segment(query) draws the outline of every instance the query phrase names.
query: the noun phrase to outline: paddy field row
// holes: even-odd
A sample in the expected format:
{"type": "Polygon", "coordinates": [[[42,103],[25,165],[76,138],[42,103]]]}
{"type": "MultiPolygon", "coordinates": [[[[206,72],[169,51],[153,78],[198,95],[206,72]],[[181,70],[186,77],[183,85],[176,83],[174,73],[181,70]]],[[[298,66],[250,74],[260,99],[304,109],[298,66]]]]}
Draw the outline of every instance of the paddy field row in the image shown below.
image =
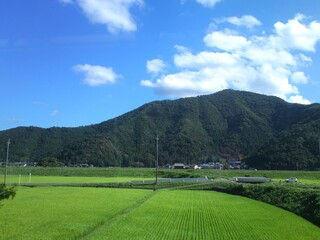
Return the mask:
{"type": "Polygon", "coordinates": [[[320,239],[320,228],[301,218],[291,213],[264,203],[241,197],[211,191],[165,190],[154,191],[148,190],[128,189],[56,187],[38,187],[32,188],[18,187],[16,197],[12,200],[4,200],[0,209],[0,239],[232,239],[320,239]]]}

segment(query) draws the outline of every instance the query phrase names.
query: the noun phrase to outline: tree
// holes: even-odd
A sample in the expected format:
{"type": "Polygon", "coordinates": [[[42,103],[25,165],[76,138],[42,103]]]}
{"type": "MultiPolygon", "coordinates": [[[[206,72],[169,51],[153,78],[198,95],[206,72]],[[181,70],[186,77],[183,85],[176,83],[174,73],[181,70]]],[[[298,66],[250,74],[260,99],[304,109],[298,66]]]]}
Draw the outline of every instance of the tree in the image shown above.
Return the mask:
{"type": "Polygon", "coordinates": [[[39,167],[40,166],[47,167],[60,167],[64,165],[64,164],[58,161],[59,160],[53,157],[46,157],[42,159],[38,162],[39,167]]]}

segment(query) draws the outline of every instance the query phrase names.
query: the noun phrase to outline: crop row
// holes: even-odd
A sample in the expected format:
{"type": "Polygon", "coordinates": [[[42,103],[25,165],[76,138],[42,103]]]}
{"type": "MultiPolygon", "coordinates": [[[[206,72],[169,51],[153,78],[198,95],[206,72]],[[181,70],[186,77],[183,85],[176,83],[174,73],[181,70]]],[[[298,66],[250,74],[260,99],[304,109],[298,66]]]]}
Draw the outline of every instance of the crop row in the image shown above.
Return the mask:
{"type": "Polygon", "coordinates": [[[315,226],[291,213],[285,211],[263,203],[244,198],[215,192],[203,191],[174,191],[162,190],[149,200],[126,216],[111,226],[97,233],[92,239],[183,239],[302,239],[317,239],[320,235],[320,230],[315,226]],[[282,225],[285,221],[289,225],[282,225]]]}

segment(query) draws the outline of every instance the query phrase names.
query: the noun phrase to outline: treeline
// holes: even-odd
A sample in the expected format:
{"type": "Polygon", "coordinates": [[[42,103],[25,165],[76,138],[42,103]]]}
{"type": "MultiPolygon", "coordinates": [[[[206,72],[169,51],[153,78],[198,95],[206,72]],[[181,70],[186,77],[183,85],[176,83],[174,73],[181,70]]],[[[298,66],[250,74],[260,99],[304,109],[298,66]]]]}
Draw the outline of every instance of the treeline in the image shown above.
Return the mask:
{"type": "Polygon", "coordinates": [[[225,90],[212,95],[168,101],[152,102],[121,116],[99,124],[75,128],[52,128],[44,129],[33,127],[21,127],[0,132],[0,159],[5,159],[7,139],[11,138],[10,161],[15,162],[35,161],[44,166],[50,166],[86,164],[103,167],[154,167],[156,158],[156,136],[159,135],[159,165],[172,164],[176,162],[187,163],[226,162],[232,159],[241,159],[251,167],[261,169],[286,169],[311,170],[320,169],[319,137],[320,133],[320,104],[306,105],[290,104],[278,98],[240,91],[225,90]]]}

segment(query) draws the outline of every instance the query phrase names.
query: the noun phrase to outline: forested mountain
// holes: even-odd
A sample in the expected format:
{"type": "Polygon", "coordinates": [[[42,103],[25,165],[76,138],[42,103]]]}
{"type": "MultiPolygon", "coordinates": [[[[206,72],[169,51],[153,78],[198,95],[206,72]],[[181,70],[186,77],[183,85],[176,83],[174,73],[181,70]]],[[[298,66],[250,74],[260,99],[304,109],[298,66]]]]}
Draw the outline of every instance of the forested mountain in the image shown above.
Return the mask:
{"type": "Polygon", "coordinates": [[[132,166],[143,165],[147,167],[154,166],[156,151],[156,136],[159,135],[159,165],[170,164],[175,162],[194,163],[200,163],[216,161],[226,161],[232,159],[243,159],[250,167],[278,169],[320,169],[319,143],[320,131],[320,104],[306,105],[290,104],[277,97],[272,97],[248,92],[225,90],[211,95],[174,100],[158,101],[146,104],[137,109],[111,120],[94,125],[75,128],[55,128],[44,129],[33,127],[21,127],[0,132],[0,157],[5,159],[6,145],[7,139],[11,138],[10,161],[35,161],[39,162],[49,158],[54,159],[65,164],[87,163],[97,166],[132,166]]]}

